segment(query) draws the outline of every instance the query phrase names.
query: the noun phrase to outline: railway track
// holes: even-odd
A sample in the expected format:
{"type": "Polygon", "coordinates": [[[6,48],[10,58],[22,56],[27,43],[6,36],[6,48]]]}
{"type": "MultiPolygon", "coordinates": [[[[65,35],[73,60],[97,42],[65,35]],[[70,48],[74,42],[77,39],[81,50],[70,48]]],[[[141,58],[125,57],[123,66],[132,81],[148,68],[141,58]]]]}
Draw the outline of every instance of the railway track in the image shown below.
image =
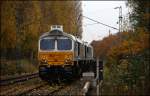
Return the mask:
{"type": "Polygon", "coordinates": [[[46,83],[41,84],[41,85],[29,88],[28,89],[28,90],[23,91],[17,94],[14,95],[28,95],[26,96],[30,95],[28,96],[35,95],[51,95],[49,96],[57,95],[55,96],[60,95],[81,95],[80,92],[83,86],[84,85],[80,86],[82,85],[78,83],[81,81],[75,82],[77,81],[67,84],[62,83],[60,84],[54,84],[52,85],[46,82],[46,83]],[[68,92],[69,91],[71,92],[68,92]]]}
{"type": "MultiPolygon", "coordinates": [[[[19,94],[20,95],[52,95],[56,92],[57,92],[66,87],[67,86],[61,85],[55,85],[51,86],[47,83],[48,84],[45,84],[42,86],[35,88],[32,89],[23,93],[24,94],[19,94]]],[[[17,95],[18,95],[18,94],[17,94],[17,95]]]]}
{"type": "Polygon", "coordinates": [[[46,83],[44,82],[38,82],[38,84],[23,84],[11,87],[7,90],[5,90],[1,91],[0,95],[23,95],[35,89],[37,89],[46,85],[46,83]]]}
{"type": "Polygon", "coordinates": [[[21,75],[19,79],[19,77],[11,79],[5,79],[9,81],[6,84],[6,80],[4,84],[4,85],[8,85],[9,86],[1,86],[2,90],[1,89],[0,95],[31,95],[29,96],[34,95],[52,95],[50,96],[57,95],[82,95],[81,91],[84,86],[85,83],[86,82],[81,79],[75,80],[69,83],[65,83],[61,82],[59,84],[55,83],[49,83],[41,80],[40,78],[35,78],[36,77],[37,76],[39,75],[35,75],[38,73],[34,74],[33,74],[22,76],[21,75]],[[20,81],[25,81],[26,79],[26,82],[22,82],[20,81]],[[15,83],[17,82],[19,82],[19,83],[15,83]],[[28,76],[28,80],[27,78],[28,76]],[[15,84],[13,84],[14,82],[15,84]],[[31,78],[34,78],[34,79],[31,78]],[[12,82],[13,80],[13,83],[12,82]]]}
{"type": "Polygon", "coordinates": [[[49,83],[45,83],[45,82],[41,84],[37,84],[36,86],[32,86],[28,88],[24,88],[24,91],[23,89],[19,92],[14,94],[17,95],[26,95],[31,92],[35,90],[40,89],[40,88],[45,86],[49,83]]]}
{"type": "Polygon", "coordinates": [[[22,80],[17,83],[12,84],[11,82],[11,84],[7,83],[9,85],[5,86],[1,86],[0,95],[4,96],[7,95],[39,95],[39,94],[41,95],[46,94],[44,95],[51,94],[52,94],[60,90],[65,87],[63,83],[59,84],[55,84],[43,81],[39,78],[34,78],[36,79],[29,79],[25,82],[21,82],[22,80]]]}
{"type": "Polygon", "coordinates": [[[32,73],[34,74],[21,75],[23,76],[9,78],[0,80],[0,86],[5,86],[10,85],[16,83],[21,82],[35,78],[36,78],[40,75],[37,73],[32,73]]]}
{"type": "Polygon", "coordinates": [[[60,86],[58,89],[51,91],[49,95],[52,95],[57,92],[66,87],[62,86],[60,86]]]}
{"type": "Polygon", "coordinates": [[[64,96],[68,95],[66,96],[70,95],[68,96],[73,95],[78,95],[76,96],[80,95],[78,96],[82,95],[82,89],[84,85],[85,82],[80,80],[76,80],[78,81],[75,81],[67,85],[61,87],[56,90],[51,91],[51,93],[47,95],[53,95],[51,96],[55,95],[53,96],[66,95],[64,96]]]}

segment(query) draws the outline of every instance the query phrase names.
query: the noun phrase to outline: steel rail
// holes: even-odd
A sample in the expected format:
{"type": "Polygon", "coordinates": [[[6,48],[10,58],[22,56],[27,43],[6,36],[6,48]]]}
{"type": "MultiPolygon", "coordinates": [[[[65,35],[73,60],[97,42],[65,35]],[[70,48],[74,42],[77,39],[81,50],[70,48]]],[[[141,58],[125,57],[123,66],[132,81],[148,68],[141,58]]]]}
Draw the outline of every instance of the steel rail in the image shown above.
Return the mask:
{"type": "Polygon", "coordinates": [[[43,83],[45,84],[41,84],[37,86],[36,86],[25,91],[21,92],[15,95],[25,95],[31,92],[36,89],[38,89],[48,84],[49,83],[43,83]]]}
{"type": "Polygon", "coordinates": [[[64,86],[62,86],[57,89],[50,92],[49,95],[53,95],[54,93],[58,92],[62,89],[66,87],[64,86]]]}
{"type": "Polygon", "coordinates": [[[37,73],[39,72],[35,73],[24,75],[17,77],[13,77],[5,79],[1,79],[0,82],[0,86],[5,86],[16,83],[25,81],[31,79],[39,77],[39,73],[37,73]]]}

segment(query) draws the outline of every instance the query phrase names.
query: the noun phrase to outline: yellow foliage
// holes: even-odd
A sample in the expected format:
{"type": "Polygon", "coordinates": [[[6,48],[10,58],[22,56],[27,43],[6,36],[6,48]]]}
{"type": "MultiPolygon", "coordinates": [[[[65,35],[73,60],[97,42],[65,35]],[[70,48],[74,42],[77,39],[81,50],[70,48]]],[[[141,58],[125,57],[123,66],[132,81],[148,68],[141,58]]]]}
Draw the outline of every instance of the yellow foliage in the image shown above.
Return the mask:
{"type": "MultiPolygon", "coordinates": [[[[37,49],[38,39],[41,34],[50,30],[50,26],[54,24],[58,24],[63,25],[64,29],[64,31],[69,33],[72,34],[78,34],[81,38],[82,30],[77,30],[79,31],[76,30],[80,28],[82,29],[82,26],[79,26],[80,23],[74,23],[77,22],[77,17],[81,14],[81,10],[78,9],[82,7],[80,5],[76,10],[75,8],[78,4],[81,1],[74,2],[76,1],[44,1],[46,2],[40,1],[2,1],[1,6],[1,36],[0,41],[1,39],[1,48],[2,50],[6,49],[7,52],[8,50],[8,48],[13,49],[15,49],[16,46],[20,46],[22,53],[28,53],[29,55],[29,51],[37,51],[37,49]]],[[[78,21],[81,22],[82,18],[81,17],[78,21]]]]}
{"type": "Polygon", "coordinates": [[[10,2],[8,1],[4,2],[3,1],[1,8],[1,14],[2,12],[1,17],[1,35],[2,33],[1,40],[1,47],[4,48],[14,48],[16,44],[17,40],[16,42],[17,39],[16,34],[16,27],[15,12],[15,6],[14,8],[13,3],[11,0],[10,2]]]}
{"type": "Polygon", "coordinates": [[[150,13],[144,13],[143,16],[144,20],[149,21],[150,19],[150,13]]]}

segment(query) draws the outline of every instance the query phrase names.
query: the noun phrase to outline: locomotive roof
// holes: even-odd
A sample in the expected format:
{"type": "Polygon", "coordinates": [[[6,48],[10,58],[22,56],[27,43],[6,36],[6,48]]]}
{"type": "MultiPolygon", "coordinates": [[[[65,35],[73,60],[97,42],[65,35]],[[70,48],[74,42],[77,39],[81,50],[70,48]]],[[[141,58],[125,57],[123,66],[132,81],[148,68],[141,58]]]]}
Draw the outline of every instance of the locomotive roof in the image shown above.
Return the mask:
{"type": "Polygon", "coordinates": [[[80,39],[72,35],[59,30],[52,30],[52,31],[44,33],[40,36],[40,39],[45,37],[54,36],[64,36],[69,37],[75,41],[76,41],[85,45],[89,47],[90,47],[90,44],[86,43],[80,39]]]}
{"type": "Polygon", "coordinates": [[[70,34],[68,34],[62,31],[58,30],[53,30],[49,32],[47,32],[45,33],[40,36],[40,38],[42,38],[52,36],[64,36],[69,37],[74,40],[75,40],[76,37],[70,34]]]}

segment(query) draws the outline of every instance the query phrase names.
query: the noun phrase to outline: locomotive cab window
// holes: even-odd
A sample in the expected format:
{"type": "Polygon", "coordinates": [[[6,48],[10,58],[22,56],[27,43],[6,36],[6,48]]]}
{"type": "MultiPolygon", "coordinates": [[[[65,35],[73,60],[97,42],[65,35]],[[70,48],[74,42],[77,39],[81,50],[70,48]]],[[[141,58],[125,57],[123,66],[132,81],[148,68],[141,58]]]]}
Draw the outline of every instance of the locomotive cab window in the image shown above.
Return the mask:
{"type": "Polygon", "coordinates": [[[55,48],[55,40],[53,39],[44,39],[40,40],[40,49],[43,50],[54,50],[55,48]]]}
{"type": "Polygon", "coordinates": [[[91,55],[92,54],[92,50],[89,46],[87,49],[89,49],[87,51],[88,55],[91,55]]]}
{"type": "Polygon", "coordinates": [[[72,40],[70,39],[58,39],[57,42],[57,46],[58,50],[71,50],[72,48],[72,40]]]}
{"type": "Polygon", "coordinates": [[[78,41],[78,56],[80,56],[80,43],[78,41]]]}

